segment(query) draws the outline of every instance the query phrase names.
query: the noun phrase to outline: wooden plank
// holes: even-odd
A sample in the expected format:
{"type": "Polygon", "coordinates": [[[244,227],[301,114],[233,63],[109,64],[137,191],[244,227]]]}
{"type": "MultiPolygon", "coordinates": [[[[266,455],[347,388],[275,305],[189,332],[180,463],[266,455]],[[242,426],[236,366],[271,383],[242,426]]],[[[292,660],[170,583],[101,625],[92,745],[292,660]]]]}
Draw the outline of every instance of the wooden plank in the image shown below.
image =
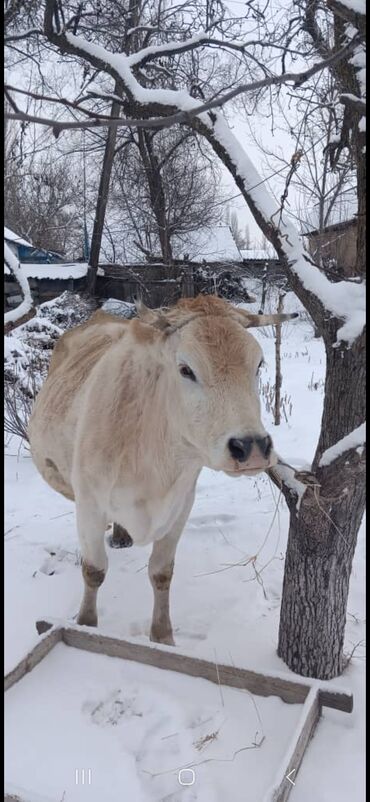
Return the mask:
{"type": "MultiPolygon", "coordinates": [[[[63,627],[62,639],[68,645],[109,656],[114,656],[197,677],[201,677],[217,683],[244,689],[261,696],[277,695],[286,703],[304,703],[312,686],[312,682],[297,682],[292,679],[266,674],[261,674],[250,670],[227,665],[218,665],[214,662],[184,655],[165,649],[131,642],[72,627],[63,627]]],[[[351,693],[335,689],[323,689],[314,681],[319,691],[321,705],[351,713],[353,709],[353,697],[351,693]]]]}
{"type": "Polygon", "coordinates": [[[51,650],[56,644],[62,640],[62,627],[57,627],[49,631],[36,645],[4,678],[4,691],[9,689],[35,667],[51,650]]]}
{"type": "Polygon", "coordinates": [[[91,633],[81,629],[63,627],[62,640],[69,646],[105,655],[133,661],[163,669],[177,672],[191,676],[204,678],[215,683],[247,690],[254,694],[263,696],[276,695],[288,703],[303,703],[311,688],[310,684],[294,682],[294,680],[260,674],[256,672],[227,665],[223,665],[178,653],[162,648],[134,643],[95,633],[91,633]]]}
{"type": "MultiPolygon", "coordinates": [[[[288,703],[304,703],[312,686],[312,682],[297,682],[292,679],[268,674],[262,674],[246,669],[228,665],[220,665],[215,662],[180,654],[168,647],[160,647],[131,642],[89,631],[79,627],[65,627],[59,619],[38,621],[36,625],[39,633],[49,633],[34,648],[5,678],[5,690],[10,687],[43,659],[58,641],[62,640],[66,645],[100,654],[117,657],[192,676],[204,678],[215,683],[245,689],[254,694],[263,696],[276,695],[288,703]]],[[[323,688],[314,680],[320,696],[320,705],[329,707],[346,712],[353,712],[353,695],[345,690],[323,688]]]]}
{"type": "Polygon", "coordinates": [[[308,744],[314,733],[321,714],[320,693],[318,687],[312,687],[305,701],[299,722],[290,745],[282,762],[282,766],[279,770],[275,783],[264,796],[263,802],[286,802],[296,782],[296,778],[308,744]]]}
{"type": "Polygon", "coordinates": [[[335,689],[327,689],[319,688],[320,701],[321,707],[329,707],[333,709],[336,709],[350,713],[353,711],[353,695],[348,692],[335,689]]]}
{"type": "Polygon", "coordinates": [[[9,794],[5,792],[4,798],[4,802],[26,802],[26,800],[18,795],[16,794],[9,794]]]}
{"type": "Polygon", "coordinates": [[[11,790],[4,790],[4,802],[61,802],[60,795],[52,797],[41,795],[33,791],[31,792],[19,786],[15,786],[14,787],[12,783],[11,790]]]}

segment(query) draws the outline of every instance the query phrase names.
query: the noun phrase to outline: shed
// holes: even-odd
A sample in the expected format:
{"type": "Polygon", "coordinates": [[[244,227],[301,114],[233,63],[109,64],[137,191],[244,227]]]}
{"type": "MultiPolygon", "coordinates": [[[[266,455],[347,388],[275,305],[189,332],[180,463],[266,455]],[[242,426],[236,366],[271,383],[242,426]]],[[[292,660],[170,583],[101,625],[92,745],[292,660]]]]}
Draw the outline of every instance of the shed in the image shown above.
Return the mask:
{"type": "Polygon", "coordinates": [[[61,254],[51,251],[35,247],[33,244],[17,234],[4,225],[4,240],[21,263],[30,263],[47,264],[60,263],[64,262],[64,258],[61,254]]]}

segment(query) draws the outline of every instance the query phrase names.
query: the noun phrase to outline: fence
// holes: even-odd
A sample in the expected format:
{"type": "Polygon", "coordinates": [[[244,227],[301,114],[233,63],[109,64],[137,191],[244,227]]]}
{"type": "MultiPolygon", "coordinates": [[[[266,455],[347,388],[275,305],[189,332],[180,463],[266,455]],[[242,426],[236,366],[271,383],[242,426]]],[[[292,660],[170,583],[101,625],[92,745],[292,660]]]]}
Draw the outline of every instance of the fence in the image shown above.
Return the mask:
{"type": "Polygon", "coordinates": [[[175,265],[171,271],[173,277],[169,278],[166,268],[163,264],[139,264],[127,266],[121,265],[100,265],[97,280],[97,298],[107,298],[111,297],[119,300],[131,302],[140,297],[148,307],[155,308],[162,305],[166,306],[174,303],[181,297],[192,297],[194,292],[193,268],[189,265],[175,265]]]}
{"type": "MultiPolygon", "coordinates": [[[[216,263],[208,264],[176,262],[171,268],[171,277],[169,277],[169,268],[160,263],[123,265],[114,264],[101,264],[97,275],[96,292],[98,299],[112,298],[131,302],[140,297],[149,308],[173,304],[181,297],[193,297],[201,293],[213,293],[218,292],[228,297],[228,281],[230,285],[231,298],[233,291],[232,280],[244,277],[264,279],[267,275],[268,282],[279,283],[284,277],[283,268],[277,260],[271,260],[267,263],[260,261],[233,263],[216,263]]],[[[29,281],[34,302],[38,304],[56,297],[66,290],[79,293],[86,289],[86,276],[78,279],[31,278],[29,281]]],[[[5,309],[13,308],[21,302],[22,298],[20,289],[13,276],[6,274],[4,283],[5,309]]]]}

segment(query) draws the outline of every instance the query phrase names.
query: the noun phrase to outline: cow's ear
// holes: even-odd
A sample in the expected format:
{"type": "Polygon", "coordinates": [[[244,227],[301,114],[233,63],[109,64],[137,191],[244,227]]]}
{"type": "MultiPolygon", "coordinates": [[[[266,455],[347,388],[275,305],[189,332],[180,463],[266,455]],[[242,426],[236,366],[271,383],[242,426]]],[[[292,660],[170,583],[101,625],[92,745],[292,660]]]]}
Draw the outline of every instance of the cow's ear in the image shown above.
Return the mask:
{"type": "Polygon", "coordinates": [[[257,327],[261,327],[269,325],[276,325],[298,317],[298,313],[266,314],[251,314],[242,310],[238,310],[239,316],[240,314],[239,321],[245,328],[257,327]]]}
{"type": "Polygon", "coordinates": [[[154,310],[150,309],[140,300],[136,302],[136,307],[138,315],[139,320],[145,324],[150,325],[163,331],[169,328],[170,324],[169,322],[161,311],[156,309],[154,310]]]}

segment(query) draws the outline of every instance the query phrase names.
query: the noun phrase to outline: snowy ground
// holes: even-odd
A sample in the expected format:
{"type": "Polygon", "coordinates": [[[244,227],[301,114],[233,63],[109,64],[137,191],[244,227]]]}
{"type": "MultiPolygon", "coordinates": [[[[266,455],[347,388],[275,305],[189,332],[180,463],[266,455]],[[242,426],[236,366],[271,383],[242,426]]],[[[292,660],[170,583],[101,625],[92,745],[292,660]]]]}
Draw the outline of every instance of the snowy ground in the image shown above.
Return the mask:
{"type": "MultiPolygon", "coordinates": [[[[7,693],[6,732],[6,775],[9,788],[28,790],[28,800],[115,802],[260,802],[275,774],[299,716],[300,706],[285,704],[275,697],[263,698],[197,680],[122,661],[84,653],[59,645],[32,673],[7,693]],[[193,764],[197,780],[192,787],[179,786],[177,769],[193,764]],[[91,786],[75,785],[75,769],[92,768],[91,786]]],[[[172,615],[177,649],[186,653],[269,672],[289,672],[276,655],[276,648],[288,518],[285,504],[267,477],[233,479],[205,469],[201,474],[196,501],[178,549],[172,591],[172,615]]],[[[52,492],[37,473],[28,454],[13,437],[6,447],[6,523],[5,528],[6,670],[10,670],[37,641],[35,620],[47,617],[72,618],[77,611],[82,588],[73,504],[52,492]]],[[[354,691],[354,712],[350,715],[326,709],[289,798],[294,802],[362,802],[364,798],[364,531],[362,527],[353,565],[348,612],[346,652],[359,644],[343,677],[334,682],[354,691]]],[[[292,465],[306,466],[312,458],[319,429],[322,405],[325,358],[322,342],[312,339],[312,328],[302,321],[284,326],[282,352],[284,409],[281,426],[275,429],[267,404],[274,373],[274,340],[260,329],[253,332],[263,347],[266,363],[262,371],[262,402],[264,420],[274,438],[277,450],[292,465]]],[[[109,550],[109,571],[99,597],[100,626],[102,631],[147,643],[153,597],[146,570],[150,549],[134,547],[126,550],[109,550]]]]}

